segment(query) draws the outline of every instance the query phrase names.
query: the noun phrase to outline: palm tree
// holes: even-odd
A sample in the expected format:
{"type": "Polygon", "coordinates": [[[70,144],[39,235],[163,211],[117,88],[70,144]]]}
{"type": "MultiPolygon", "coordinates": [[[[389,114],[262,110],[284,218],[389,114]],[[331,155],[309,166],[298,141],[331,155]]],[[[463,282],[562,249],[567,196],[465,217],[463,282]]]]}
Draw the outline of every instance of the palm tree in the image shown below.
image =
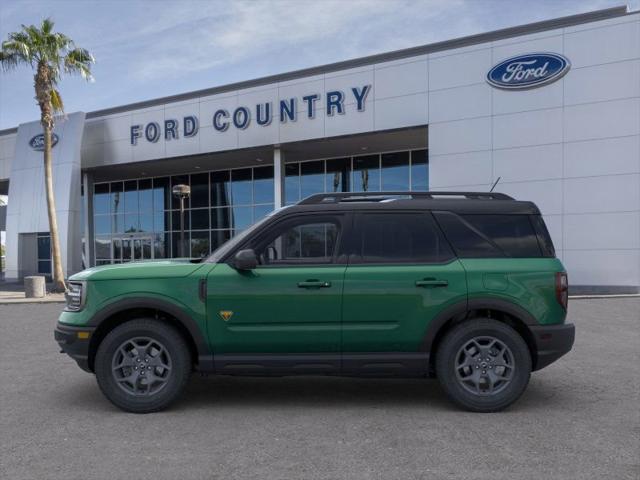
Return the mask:
{"type": "Polygon", "coordinates": [[[0,62],[4,70],[10,70],[22,65],[30,66],[35,72],[34,78],[35,98],[40,108],[41,116],[40,120],[44,131],[44,163],[47,204],[52,250],[53,272],[53,291],[61,292],[66,290],[62,267],[52,177],[52,134],[56,113],[63,113],[63,103],[57,87],[63,74],[78,74],[87,80],[92,80],[90,67],[94,62],[93,56],[85,49],[76,47],[75,43],[68,36],[53,31],[54,23],[48,18],[42,21],[40,27],[23,25],[19,32],[10,33],[7,40],[2,43],[0,53],[0,62]]]}

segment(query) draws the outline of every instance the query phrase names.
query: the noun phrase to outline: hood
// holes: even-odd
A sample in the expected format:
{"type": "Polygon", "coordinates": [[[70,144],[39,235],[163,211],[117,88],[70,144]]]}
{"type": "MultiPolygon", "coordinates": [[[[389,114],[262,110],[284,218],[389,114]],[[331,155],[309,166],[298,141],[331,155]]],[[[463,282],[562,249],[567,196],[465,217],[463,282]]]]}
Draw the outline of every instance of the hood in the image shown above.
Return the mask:
{"type": "Polygon", "coordinates": [[[144,261],[100,266],[87,269],[71,276],[69,280],[73,281],[86,280],[107,280],[130,279],[161,278],[178,278],[185,277],[202,267],[206,263],[190,263],[189,260],[158,260],[156,261],[144,261]]]}

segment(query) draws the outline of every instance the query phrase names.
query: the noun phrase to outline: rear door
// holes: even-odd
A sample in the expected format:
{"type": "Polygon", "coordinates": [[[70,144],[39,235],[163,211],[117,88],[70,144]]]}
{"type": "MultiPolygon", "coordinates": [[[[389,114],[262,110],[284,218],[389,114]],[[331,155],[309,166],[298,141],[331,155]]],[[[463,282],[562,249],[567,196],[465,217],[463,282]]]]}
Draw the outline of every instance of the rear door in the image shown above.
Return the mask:
{"type": "Polygon", "coordinates": [[[464,269],[454,255],[430,213],[421,211],[405,212],[365,212],[356,214],[352,240],[349,246],[350,255],[344,283],[342,348],[345,353],[345,366],[348,362],[348,353],[365,352],[418,352],[430,321],[442,310],[455,303],[466,300],[467,289],[464,269]]]}

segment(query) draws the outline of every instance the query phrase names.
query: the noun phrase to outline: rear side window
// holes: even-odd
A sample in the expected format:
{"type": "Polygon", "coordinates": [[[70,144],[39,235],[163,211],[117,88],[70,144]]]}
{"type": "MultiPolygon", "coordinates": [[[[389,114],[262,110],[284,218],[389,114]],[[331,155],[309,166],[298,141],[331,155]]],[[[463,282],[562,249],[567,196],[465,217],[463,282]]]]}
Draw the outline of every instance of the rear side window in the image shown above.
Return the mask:
{"type": "Polygon", "coordinates": [[[536,232],[540,246],[543,256],[552,258],[556,256],[555,249],[550,235],[547,229],[543,219],[541,215],[531,215],[530,218],[536,232]]]}
{"type": "Polygon", "coordinates": [[[357,225],[353,248],[353,260],[357,263],[379,264],[384,263],[442,263],[454,258],[453,252],[435,223],[430,214],[420,212],[412,213],[394,213],[389,214],[381,213],[369,213],[358,215],[356,219],[357,225]]]}
{"type": "Polygon", "coordinates": [[[483,258],[500,257],[523,258],[536,258],[544,256],[540,247],[537,234],[529,215],[510,215],[488,214],[459,215],[448,212],[441,212],[434,214],[459,257],[464,258],[483,258]]]}

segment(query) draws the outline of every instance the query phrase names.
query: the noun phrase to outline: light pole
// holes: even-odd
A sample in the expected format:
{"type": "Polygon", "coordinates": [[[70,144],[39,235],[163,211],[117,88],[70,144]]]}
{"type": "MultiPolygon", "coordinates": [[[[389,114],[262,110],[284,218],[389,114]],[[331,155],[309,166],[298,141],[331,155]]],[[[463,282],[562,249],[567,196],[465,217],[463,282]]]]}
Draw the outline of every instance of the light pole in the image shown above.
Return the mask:
{"type": "Polygon", "coordinates": [[[184,236],[185,232],[184,227],[184,202],[190,195],[190,188],[188,185],[180,184],[173,186],[172,191],[173,195],[180,200],[180,242],[179,255],[181,258],[185,258],[184,251],[185,240],[184,236]]]}

